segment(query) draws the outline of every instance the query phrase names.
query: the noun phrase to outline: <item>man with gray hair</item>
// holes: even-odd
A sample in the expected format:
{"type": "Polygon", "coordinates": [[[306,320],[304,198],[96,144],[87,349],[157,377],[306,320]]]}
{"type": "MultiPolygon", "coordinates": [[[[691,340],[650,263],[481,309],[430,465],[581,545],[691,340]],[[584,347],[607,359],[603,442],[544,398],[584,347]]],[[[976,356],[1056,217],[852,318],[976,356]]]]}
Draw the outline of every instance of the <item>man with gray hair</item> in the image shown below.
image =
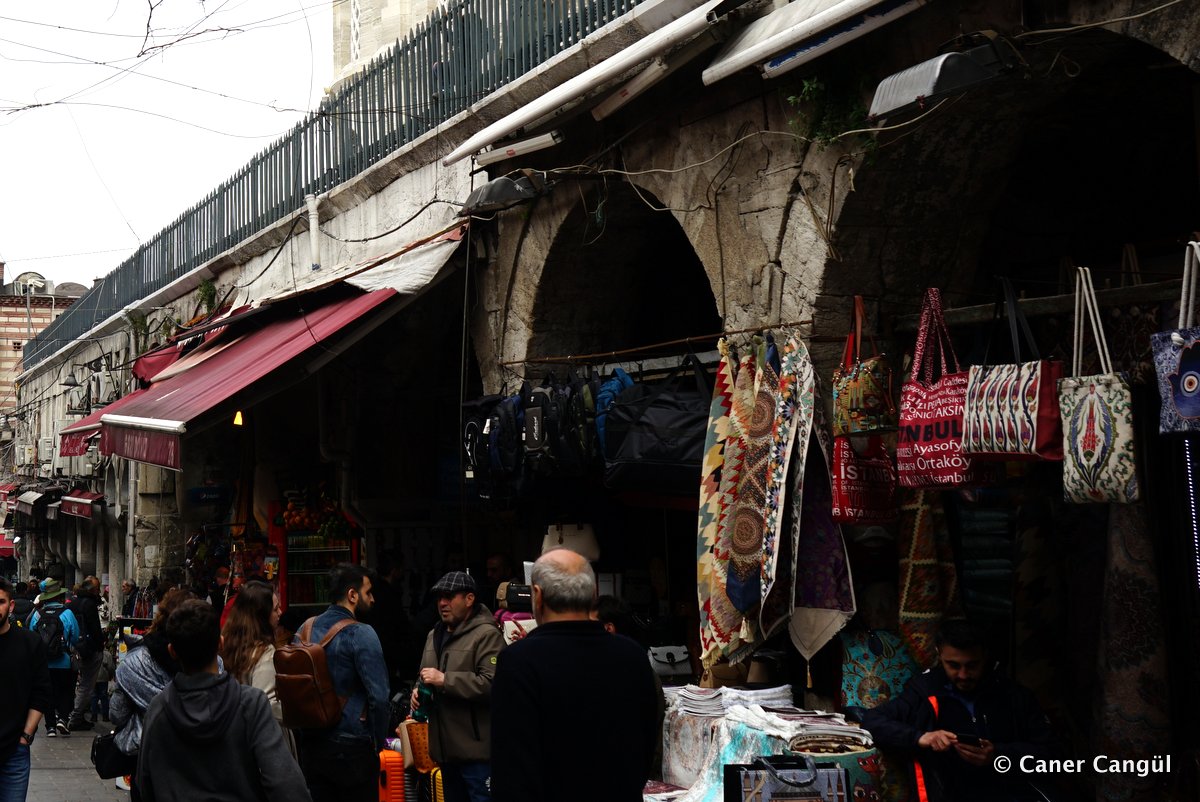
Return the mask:
{"type": "Polygon", "coordinates": [[[492,792],[494,802],[544,802],[568,798],[581,802],[639,802],[650,771],[656,736],[656,686],[645,650],[628,637],[608,634],[601,623],[589,619],[596,592],[595,575],[586,559],[573,551],[557,548],[539,557],[532,570],[533,606],[538,628],[500,653],[492,691],[492,792]]]}

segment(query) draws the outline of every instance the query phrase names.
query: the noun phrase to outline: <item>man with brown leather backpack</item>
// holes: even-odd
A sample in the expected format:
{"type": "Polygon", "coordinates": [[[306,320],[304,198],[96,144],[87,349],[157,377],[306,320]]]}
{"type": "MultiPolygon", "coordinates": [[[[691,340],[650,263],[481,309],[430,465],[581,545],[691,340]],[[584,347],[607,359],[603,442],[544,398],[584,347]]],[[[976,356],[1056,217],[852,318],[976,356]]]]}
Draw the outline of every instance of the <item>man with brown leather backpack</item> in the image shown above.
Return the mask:
{"type": "Polygon", "coordinates": [[[358,625],[358,619],[368,614],[373,602],[370,577],[362,566],[342,562],[330,574],[331,605],[325,612],[304,624],[291,645],[277,650],[275,658],[277,676],[276,691],[282,705],[285,726],[295,727],[301,767],[314,802],[374,802],[378,797],[379,752],[385,745],[390,710],[388,675],[380,641],[372,627],[358,625]]]}

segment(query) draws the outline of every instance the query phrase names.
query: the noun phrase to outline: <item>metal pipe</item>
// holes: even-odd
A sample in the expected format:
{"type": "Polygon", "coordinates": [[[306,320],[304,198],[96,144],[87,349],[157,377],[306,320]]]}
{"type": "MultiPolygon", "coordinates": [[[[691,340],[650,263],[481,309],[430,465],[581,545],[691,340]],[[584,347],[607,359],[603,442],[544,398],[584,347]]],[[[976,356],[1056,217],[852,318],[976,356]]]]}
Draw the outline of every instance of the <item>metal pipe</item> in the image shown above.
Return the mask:
{"type": "Polygon", "coordinates": [[[311,271],[321,270],[320,248],[319,213],[319,204],[317,196],[313,194],[306,194],[305,199],[308,211],[311,271]]]}

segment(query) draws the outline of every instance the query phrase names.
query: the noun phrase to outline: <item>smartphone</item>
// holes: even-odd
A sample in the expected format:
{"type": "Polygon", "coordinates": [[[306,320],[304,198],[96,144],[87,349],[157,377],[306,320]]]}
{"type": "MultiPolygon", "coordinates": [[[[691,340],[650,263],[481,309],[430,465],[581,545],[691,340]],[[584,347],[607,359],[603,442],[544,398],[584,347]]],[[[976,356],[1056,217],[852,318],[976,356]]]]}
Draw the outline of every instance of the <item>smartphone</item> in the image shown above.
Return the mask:
{"type": "Polygon", "coordinates": [[[957,742],[961,744],[968,745],[976,747],[980,746],[980,736],[969,734],[961,734],[956,734],[957,742]]]}

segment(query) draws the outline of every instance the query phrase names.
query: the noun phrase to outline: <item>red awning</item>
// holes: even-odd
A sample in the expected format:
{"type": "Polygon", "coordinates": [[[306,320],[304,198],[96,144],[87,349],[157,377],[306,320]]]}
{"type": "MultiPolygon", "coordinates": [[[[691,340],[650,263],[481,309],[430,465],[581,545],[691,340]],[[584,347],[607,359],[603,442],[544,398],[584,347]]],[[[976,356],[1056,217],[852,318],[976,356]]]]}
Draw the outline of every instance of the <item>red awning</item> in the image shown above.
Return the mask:
{"type": "Polygon", "coordinates": [[[0,505],[5,504],[8,500],[9,495],[19,486],[16,484],[8,483],[10,484],[0,484],[0,505]]]}
{"type": "Polygon", "coordinates": [[[91,439],[100,433],[102,415],[109,412],[115,412],[138,397],[145,390],[137,390],[108,405],[97,409],[87,416],[64,428],[60,433],[60,455],[66,457],[73,457],[86,455],[91,439]]]}
{"type": "Polygon", "coordinates": [[[104,494],[81,490],[75,490],[63,496],[61,500],[60,513],[88,519],[93,518],[93,503],[104,498],[104,494]]]}
{"type": "Polygon", "coordinates": [[[0,558],[7,557],[15,557],[15,546],[13,543],[6,541],[0,541],[0,558]]]}
{"type": "Polygon", "coordinates": [[[101,452],[176,470],[181,469],[180,440],[190,423],[343,329],[361,317],[377,309],[398,294],[388,288],[332,303],[306,313],[272,321],[259,329],[186,356],[161,374],[163,378],[137,394],[137,398],[124,404],[133,394],[101,411],[101,452]]]}

